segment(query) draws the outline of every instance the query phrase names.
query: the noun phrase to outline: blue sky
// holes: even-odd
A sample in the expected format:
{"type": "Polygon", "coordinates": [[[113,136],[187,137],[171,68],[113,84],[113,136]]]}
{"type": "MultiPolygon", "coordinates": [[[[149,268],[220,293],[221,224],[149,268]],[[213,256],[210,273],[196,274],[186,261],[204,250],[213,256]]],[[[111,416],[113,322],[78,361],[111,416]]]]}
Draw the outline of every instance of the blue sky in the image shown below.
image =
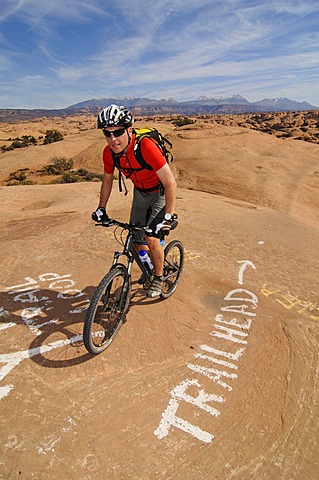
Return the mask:
{"type": "Polygon", "coordinates": [[[217,96],[239,94],[251,101],[274,97],[285,97],[319,106],[319,0],[211,0],[37,0],[1,0],[0,17],[0,108],[62,108],[91,98],[124,97],[174,98],[179,101],[194,99],[202,95],[217,96]]]}

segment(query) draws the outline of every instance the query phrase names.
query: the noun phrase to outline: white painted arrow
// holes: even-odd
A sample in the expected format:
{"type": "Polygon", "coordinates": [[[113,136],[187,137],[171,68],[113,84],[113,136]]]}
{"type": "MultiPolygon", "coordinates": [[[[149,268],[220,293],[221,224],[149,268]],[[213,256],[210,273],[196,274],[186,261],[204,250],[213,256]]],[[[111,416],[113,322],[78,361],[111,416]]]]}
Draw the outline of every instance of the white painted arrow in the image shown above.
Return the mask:
{"type": "Polygon", "coordinates": [[[243,285],[243,279],[244,273],[247,267],[252,267],[250,268],[256,269],[256,267],[251,261],[247,260],[242,260],[244,261],[238,261],[239,264],[242,264],[239,271],[239,278],[238,283],[241,285],[243,285]]]}

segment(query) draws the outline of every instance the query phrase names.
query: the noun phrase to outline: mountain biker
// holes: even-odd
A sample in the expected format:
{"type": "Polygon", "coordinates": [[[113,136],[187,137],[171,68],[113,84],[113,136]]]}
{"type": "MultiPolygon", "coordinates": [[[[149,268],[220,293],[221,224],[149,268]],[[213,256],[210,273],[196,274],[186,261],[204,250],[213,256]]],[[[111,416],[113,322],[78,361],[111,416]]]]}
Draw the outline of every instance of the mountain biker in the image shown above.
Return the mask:
{"type": "Polygon", "coordinates": [[[113,187],[113,174],[115,166],[113,157],[115,156],[120,167],[120,173],[133,182],[134,186],[133,200],[131,209],[130,222],[139,223],[143,226],[148,226],[154,233],[142,235],[138,240],[136,246],[137,250],[141,249],[145,240],[149,249],[154,267],[154,276],[150,286],[147,291],[147,296],[151,298],[157,297],[161,295],[164,256],[164,251],[157,234],[161,229],[169,231],[175,210],[176,192],[177,187],[174,176],[165,158],[155,143],[148,138],[143,138],[140,143],[141,153],[147,164],[151,166],[153,170],[142,169],[134,154],[135,136],[133,129],[134,118],[131,112],[126,107],[113,104],[99,112],[97,123],[107,140],[107,145],[104,149],[103,153],[104,173],[101,188],[98,208],[92,214],[92,220],[107,223],[110,219],[105,211],[113,187]]]}

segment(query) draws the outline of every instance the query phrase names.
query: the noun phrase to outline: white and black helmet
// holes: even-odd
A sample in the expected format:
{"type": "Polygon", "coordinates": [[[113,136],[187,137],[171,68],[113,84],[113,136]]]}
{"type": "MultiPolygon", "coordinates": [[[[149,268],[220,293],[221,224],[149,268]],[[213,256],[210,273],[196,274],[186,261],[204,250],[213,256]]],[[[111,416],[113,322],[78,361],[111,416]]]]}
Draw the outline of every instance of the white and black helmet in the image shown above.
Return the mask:
{"type": "Polygon", "coordinates": [[[134,119],[132,114],[126,107],[113,104],[108,107],[104,109],[99,113],[97,122],[99,130],[110,127],[129,127],[133,125],[134,119]]]}

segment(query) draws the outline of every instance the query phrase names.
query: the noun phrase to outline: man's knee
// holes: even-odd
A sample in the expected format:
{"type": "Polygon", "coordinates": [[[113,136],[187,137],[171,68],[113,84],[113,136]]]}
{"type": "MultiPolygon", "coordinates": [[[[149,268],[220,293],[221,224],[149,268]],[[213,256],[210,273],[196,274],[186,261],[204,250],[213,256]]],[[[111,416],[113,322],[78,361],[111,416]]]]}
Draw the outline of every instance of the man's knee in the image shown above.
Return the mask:
{"type": "Polygon", "coordinates": [[[156,247],[158,245],[159,241],[159,239],[154,237],[147,236],[146,239],[146,241],[149,247],[152,248],[156,247]]]}

